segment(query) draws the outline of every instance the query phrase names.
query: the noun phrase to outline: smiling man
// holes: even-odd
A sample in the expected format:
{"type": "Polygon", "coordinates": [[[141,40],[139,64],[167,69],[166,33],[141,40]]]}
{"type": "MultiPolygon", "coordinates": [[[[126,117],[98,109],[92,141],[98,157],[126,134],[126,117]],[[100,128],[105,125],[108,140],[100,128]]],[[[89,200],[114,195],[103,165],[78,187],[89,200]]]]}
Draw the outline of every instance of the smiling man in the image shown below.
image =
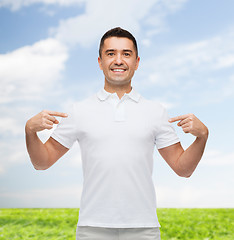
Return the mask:
{"type": "Polygon", "coordinates": [[[159,104],[144,98],[132,86],[132,78],[139,65],[139,59],[136,41],[132,34],[122,28],[114,28],[105,33],[101,40],[98,61],[99,65],[105,76],[104,88],[90,97],[74,104],[72,109],[68,114],[51,111],[43,111],[27,121],[26,126],[26,139],[27,147],[32,163],[37,170],[44,170],[51,166],[70,149],[76,140],[80,145],[83,168],[84,181],[77,230],[77,240],[115,240],[119,239],[146,240],[160,239],[159,223],[156,212],[156,199],[154,186],[152,178],[153,164],[153,154],[155,146],[168,164],[179,176],[188,177],[193,173],[203,154],[208,136],[208,129],[201,121],[192,114],[187,114],[169,119],[165,109],[159,104]],[[184,132],[193,134],[196,138],[189,148],[184,151],[171,123],[178,120],[178,126],[182,127],[184,132]],[[55,116],[64,117],[45,144],[41,142],[36,133],[45,129],[50,129],[58,122],[55,116]]]}
{"type": "Polygon", "coordinates": [[[100,68],[103,72],[105,77],[105,90],[109,92],[116,92],[116,87],[121,91],[119,92],[118,90],[117,94],[120,93],[119,97],[120,99],[125,92],[131,92],[131,80],[134,74],[135,70],[137,70],[139,64],[140,58],[138,57],[137,48],[133,43],[131,39],[127,38],[113,37],[108,38],[101,41],[100,48],[99,56],[98,60],[100,68]]]}

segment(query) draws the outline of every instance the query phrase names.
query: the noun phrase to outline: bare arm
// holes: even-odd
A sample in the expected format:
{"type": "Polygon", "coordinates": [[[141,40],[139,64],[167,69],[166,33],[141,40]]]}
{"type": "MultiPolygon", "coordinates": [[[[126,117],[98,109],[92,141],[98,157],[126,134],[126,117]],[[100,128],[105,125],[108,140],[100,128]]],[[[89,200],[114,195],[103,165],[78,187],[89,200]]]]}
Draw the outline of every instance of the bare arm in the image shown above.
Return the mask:
{"type": "Polygon", "coordinates": [[[52,129],[53,125],[58,123],[58,120],[54,116],[66,117],[67,115],[63,113],[60,113],[52,111],[47,111],[45,110],[43,111],[27,121],[25,128],[26,138],[26,144],[29,155],[32,163],[35,169],[39,170],[43,170],[47,169],[51,166],[61,157],[66,153],[69,149],[65,147],[52,138],[50,137],[44,145],[37,135],[37,132],[46,129],[52,129]]]}
{"type": "Polygon", "coordinates": [[[161,155],[169,165],[179,176],[188,177],[192,175],[202,157],[204,151],[208,136],[208,130],[206,126],[197,118],[192,114],[184,115],[170,119],[170,122],[181,121],[177,125],[182,127],[182,128],[185,133],[190,133],[197,137],[194,142],[184,151],[180,143],[175,144],[171,146],[164,148],[158,150],[161,155]]]}

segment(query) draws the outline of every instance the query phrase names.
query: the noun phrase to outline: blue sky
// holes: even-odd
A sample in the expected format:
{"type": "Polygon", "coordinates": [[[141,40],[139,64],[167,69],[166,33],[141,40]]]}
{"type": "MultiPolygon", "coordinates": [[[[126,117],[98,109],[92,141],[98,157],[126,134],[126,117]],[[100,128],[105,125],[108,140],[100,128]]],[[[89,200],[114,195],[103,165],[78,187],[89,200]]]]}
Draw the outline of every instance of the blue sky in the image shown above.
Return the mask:
{"type": "MultiPolygon", "coordinates": [[[[27,119],[44,109],[66,112],[72,102],[86,98],[103,87],[104,79],[97,63],[99,39],[110,28],[120,26],[129,30],[136,36],[139,45],[140,65],[132,81],[132,85],[146,98],[163,103],[172,117],[192,112],[208,126],[210,134],[205,154],[193,175],[187,179],[178,177],[170,168],[155,150],[155,160],[153,178],[156,190],[158,207],[233,207],[234,201],[233,181],[234,161],[233,139],[234,129],[234,113],[233,109],[234,97],[234,30],[233,1],[154,0],[143,1],[135,0],[112,2],[105,0],[96,1],[92,0],[2,0],[0,4],[0,104],[1,115],[0,120],[0,207],[79,207],[82,188],[82,169],[79,146],[75,144],[69,152],[47,171],[35,171],[26,152],[24,130],[27,119]]],[[[187,147],[194,141],[194,137],[184,133],[174,124],[183,146],[187,147]]],[[[44,142],[50,135],[52,131],[44,131],[38,134],[44,142]]]]}

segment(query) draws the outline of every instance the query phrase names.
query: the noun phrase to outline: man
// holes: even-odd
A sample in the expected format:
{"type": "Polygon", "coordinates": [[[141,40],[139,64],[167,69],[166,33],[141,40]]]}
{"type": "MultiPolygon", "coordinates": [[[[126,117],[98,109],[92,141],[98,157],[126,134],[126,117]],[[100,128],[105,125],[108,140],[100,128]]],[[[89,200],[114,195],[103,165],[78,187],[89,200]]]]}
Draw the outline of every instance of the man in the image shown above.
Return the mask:
{"type": "Polygon", "coordinates": [[[140,59],[138,53],[136,40],[129,32],[120,28],[114,28],[105,33],[101,40],[98,61],[99,65],[105,76],[105,86],[98,93],[82,101],[75,103],[72,110],[68,114],[51,111],[43,111],[27,121],[26,126],[26,139],[27,147],[32,163],[37,170],[44,170],[51,166],[70,149],[75,141],[79,142],[81,150],[84,180],[77,231],[77,239],[109,239],[131,239],[135,240],[146,239],[160,239],[159,223],[157,218],[155,192],[152,179],[153,155],[154,145],[158,148],[159,152],[172,169],[180,176],[185,177],[191,176],[202,156],[208,136],[208,129],[201,121],[192,114],[182,115],[169,120],[165,109],[160,105],[141,96],[131,85],[132,78],[138,67],[140,59]],[[193,134],[197,138],[189,148],[184,151],[174,130],[170,123],[178,121],[178,126],[182,127],[184,132],[193,134]],[[57,115],[64,118],[44,145],[37,136],[37,132],[46,129],[51,129],[54,124],[58,124],[57,115]]]}

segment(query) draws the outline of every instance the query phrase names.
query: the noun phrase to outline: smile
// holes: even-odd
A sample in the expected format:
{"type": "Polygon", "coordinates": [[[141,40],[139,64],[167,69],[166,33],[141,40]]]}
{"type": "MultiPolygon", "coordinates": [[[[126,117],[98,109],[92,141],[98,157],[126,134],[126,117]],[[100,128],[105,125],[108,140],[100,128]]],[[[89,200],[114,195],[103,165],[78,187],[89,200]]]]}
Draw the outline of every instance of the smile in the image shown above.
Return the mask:
{"type": "Polygon", "coordinates": [[[127,70],[124,69],[112,69],[113,72],[123,72],[127,70]]]}

